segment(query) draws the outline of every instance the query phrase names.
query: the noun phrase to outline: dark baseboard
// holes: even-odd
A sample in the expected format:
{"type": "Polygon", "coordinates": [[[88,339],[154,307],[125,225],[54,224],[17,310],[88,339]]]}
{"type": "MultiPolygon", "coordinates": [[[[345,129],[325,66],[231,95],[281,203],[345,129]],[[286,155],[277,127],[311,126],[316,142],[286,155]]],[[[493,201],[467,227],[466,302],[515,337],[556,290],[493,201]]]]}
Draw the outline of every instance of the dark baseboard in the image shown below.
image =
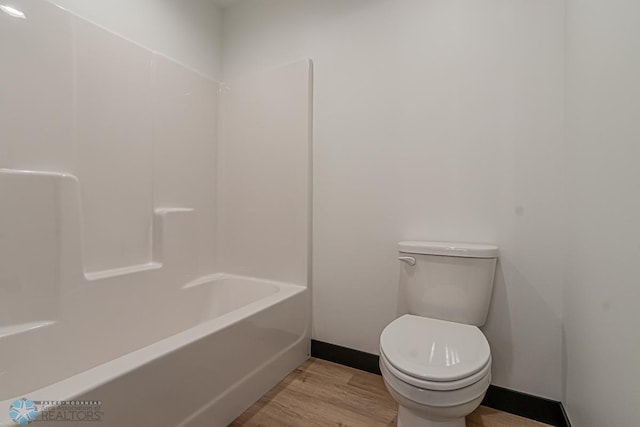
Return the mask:
{"type": "Polygon", "coordinates": [[[379,356],[372,354],[328,343],[312,340],[311,343],[311,356],[317,358],[329,361],[379,375],[381,375],[379,364],[379,356]]]}
{"type": "MultiPolygon", "coordinates": [[[[571,427],[561,402],[556,401],[516,391],[497,386],[491,385],[481,405],[510,413],[558,427],[571,427]]],[[[380,375],[379,356],[361,351],[333,344],[312,340],[311,345],[311,356],[368,372],[380,375]]]]}
{"type": "Polygon", "coordinates": [[[482,403],[485,406],[531,419],[558,427],[571,427],[561,402],[556,401],[541,397],[504,388],[499,386],[491,385],[488,390],[482,403]]]}

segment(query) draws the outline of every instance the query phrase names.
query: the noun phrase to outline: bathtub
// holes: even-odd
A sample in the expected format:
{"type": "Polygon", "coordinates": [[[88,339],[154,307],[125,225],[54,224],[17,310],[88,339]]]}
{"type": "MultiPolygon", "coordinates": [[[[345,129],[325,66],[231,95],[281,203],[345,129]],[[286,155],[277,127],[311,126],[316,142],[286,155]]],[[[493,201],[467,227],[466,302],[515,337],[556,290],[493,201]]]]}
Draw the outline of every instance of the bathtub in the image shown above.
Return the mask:
{"type": "Polygon", "coordinates": [[[198,227],[193,208],[176,206],[156,208],[153,213],[153,238],[149,262],[101,271],[86,271],[83,238],[83,215],[78,177],[65,173],[0,169],[0,188],[5,208],[0,218],[0,427],[16,426],[9,414],[10,405],[23,399],[47,403],[32,425],[123,427],[225,426],[309,356],[310,340],[310,301],[307,278],[275,281],[223,273],[199,274],[198,255],[198,227]],[[77,421],[85,411],[62,405],[69,400],[91,403],[93,421],[77,421]]]}
{"type": "Polygon", "coordinates": [[[74,302],[73,294],[68,295],[60,312],[65,314],[54,321],[42,320],[0,330],[0,426],[17,426],[9,417],[9,406],[18,398],[52,402],[73,400],[99,402],[99,422],[77,421],[80,417],[54,410],[46,416],[69,416],[66,422],[37,419],[31,425],[120,427],[135,426],[174,427],[181,426],[226,426],[309,356],[309,290],[303,286],[226,274],[217,274],[192,279],[178,286],[158,285],[159,272],[152,270],[110,279],[101,279],[99,286],[88,286],[74,302]],[[109,304],[83,304],[87,297],[101,299],[118,298],[109,304]],[[157,285],[157,292],[147,292],[157,285]]]}

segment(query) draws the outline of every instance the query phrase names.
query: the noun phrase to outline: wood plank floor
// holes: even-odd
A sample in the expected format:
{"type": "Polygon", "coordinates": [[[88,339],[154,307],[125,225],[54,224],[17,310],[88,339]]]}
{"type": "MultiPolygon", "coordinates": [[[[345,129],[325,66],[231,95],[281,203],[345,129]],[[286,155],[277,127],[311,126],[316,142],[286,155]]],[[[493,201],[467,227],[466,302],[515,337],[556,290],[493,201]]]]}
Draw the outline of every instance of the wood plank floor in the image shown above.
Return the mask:
{"type": "MultiPolygon", "coordinates": [[[[311,358],[283,380],[230,425],[234,427],[299,427],[322,426],[360,426],[364,427],[387,426],[395,426],[397,413],[397,405],[387,391],[380,376],[361,371],[318,359],[311,358]]],[[[481,406],[467,418],[467,427],[550,427],[545,424],[481,406]]]]}

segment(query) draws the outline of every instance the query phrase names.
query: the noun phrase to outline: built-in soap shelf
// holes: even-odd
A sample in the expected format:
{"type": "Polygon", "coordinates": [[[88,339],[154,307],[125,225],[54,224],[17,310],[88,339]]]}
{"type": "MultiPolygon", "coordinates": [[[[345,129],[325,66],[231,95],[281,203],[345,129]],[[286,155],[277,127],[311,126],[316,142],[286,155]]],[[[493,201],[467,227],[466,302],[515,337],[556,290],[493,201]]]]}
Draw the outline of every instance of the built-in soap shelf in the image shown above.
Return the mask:
{"type": "Polygon", "coordinates": [[[145,263],[146,264],[135,265],[112,269],[93,272],[85,272],[84,274],[85,278],[89,281],[93,281],[127,275],[161,269],[162,267],[162,263],[155,262],[145,263]]]}
{"type": "MultiPolygon", "coordinates": [[[[193,268],[189,258],[196,258],[189,251],[195,247],[195,231],[192,219],[194,209],[186,207],[163,207],[154,209],[153,228],[150,262],[99,271],[85,271],[83,262],[85,258],[82,228],[83,216],[80,197],[80,183],[77,177],[71,174],[62,172],[41,171],[0,168],[0,180],[4,176],[12,180],[4,187],[20,192],[30,189],[38,189],[40,194],[51,194],[56,203],[47,207],[57,219],[63,234],[61,244],[71,246],[70,250],[62,252],[73,254],[69,260],[69,264],[63,267],[81,273],[86,281],[92,282],[162,269],[167,262],[175,268],[193,268]]],[[[32,216],[27,212],[16,212],[28,219],[32,216]]],[[[13,242],[7,242],[10,246],[13,242]]]]}
{"type": "Polygon", "coordinates": [[[179,207],[171,208],[163,207],[165,208],[158,208],[154,210],[153,234],[152,255],[152,262],[101,271],[89,272],[84,273],[85,278],[89,281],[93,281],[134,274],[157,270],[163,268],[163,260],[165,257],[166,251],[164,247],[166,243],[166,225],[167,218],[171,216],[188,214],[192,213],[195,209],[179,207]]]}
{"type": "Polygon", "coordinates": [[[24,170],[4,168],[0,168],[0,174],[4,174],[17,176],[34,177],[52,178],[65,179],[72,179],[78,182],[78,178],[74,175],[62,172],[40,171],[28,170],[24,170]]]}
{"type": "Polygon", "coordinates": [[[0,327],[0,338],[4,338],[10,336],[27,332],[44,327],[52,325],[57,322],[53,321],[40,321],[38,322],[32,322],[20,324],[5,326],[0,327]]]}

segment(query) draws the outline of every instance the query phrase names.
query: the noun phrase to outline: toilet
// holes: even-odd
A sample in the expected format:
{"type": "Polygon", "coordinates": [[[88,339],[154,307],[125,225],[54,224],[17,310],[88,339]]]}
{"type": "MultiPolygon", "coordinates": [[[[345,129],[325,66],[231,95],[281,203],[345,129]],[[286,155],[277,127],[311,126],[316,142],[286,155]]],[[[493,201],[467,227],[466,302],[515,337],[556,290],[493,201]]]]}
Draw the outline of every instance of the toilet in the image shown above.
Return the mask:
{"type": "Polygon", "coordinates": [[[398,243],[399,259],[402,263],[399,282],[399,290],[404,314],[386,326],[380,337],[380,367],[385,385],[392,396],[399,403],[398,427],[466,427],[465,417],[479,406],[491,382],[491,354],[489,344],[479,327],[485,323],[491,299],[498,250],[497,246],[463,243],[408,241],[398,243]]]}

